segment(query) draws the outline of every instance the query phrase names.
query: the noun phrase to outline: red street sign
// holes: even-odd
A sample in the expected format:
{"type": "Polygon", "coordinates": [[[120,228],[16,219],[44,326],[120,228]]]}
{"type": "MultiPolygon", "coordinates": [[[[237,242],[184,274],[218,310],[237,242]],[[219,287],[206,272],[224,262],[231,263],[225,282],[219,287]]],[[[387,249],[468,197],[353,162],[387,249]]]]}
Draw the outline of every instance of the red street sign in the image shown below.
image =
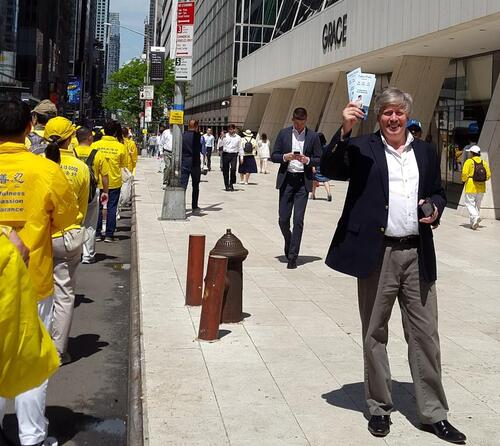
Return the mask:
{"type": "Polygon", "coordinates": [[[195,1],[188,1],[186,2],[179,2],[177,12],[177,25],[194,25],[195,11],[195,1]]]}
{"type": "Polygon", "coordinates": [[[153,100],[146,100],[145,103],[145,107],[147,108],[151,108],[153,105],[153,100]]]}

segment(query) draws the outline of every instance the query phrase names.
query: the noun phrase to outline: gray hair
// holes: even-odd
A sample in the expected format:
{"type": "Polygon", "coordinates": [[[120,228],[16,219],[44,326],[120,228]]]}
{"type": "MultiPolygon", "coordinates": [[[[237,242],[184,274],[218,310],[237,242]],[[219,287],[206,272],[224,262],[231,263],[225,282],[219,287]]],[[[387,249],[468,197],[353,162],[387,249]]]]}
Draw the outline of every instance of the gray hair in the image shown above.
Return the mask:
{"type": "Polygon", "coordinates": [[[393,87],[389,87],[384,89],[381,93],[377,95],[374,106],[375,114],[379,117],[382,112],[389,106],[399,106],[409,117],[412,112],[413,100],[410,94],[404,92],[397,88],[393,87]]]}

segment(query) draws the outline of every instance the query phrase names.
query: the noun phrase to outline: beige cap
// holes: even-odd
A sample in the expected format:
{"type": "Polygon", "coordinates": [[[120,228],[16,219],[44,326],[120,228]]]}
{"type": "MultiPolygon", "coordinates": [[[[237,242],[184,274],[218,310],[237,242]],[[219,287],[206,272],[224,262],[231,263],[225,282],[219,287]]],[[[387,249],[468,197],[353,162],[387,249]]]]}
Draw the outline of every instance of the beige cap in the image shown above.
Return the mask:
{"type": "Polygon", "coordinates": [[[40,102],[33,110],[33,112],[44,115],[51,116],[57,116],[57,109],[54,103],[52,103],[49,99],[45,99],[40,102]]]}

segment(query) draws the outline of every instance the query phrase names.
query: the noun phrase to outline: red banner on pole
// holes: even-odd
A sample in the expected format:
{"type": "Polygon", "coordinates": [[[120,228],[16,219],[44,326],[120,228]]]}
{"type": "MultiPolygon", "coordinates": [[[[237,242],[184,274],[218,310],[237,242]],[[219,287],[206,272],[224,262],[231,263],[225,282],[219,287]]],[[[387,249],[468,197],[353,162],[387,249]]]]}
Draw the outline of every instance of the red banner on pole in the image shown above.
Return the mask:
{"type": "Polygon", "coordinates": [[[193,25],[195,17],[195,1],[187,1],[185,2],[179,2],[177,12],[177,25],[193,25]]]}

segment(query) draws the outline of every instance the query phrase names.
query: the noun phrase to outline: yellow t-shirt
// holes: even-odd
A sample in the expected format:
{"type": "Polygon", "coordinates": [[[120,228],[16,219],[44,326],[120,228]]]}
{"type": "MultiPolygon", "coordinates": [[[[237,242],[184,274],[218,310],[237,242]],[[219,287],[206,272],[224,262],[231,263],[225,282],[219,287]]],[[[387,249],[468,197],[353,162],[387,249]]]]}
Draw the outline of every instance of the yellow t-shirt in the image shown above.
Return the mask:
{"type": "Polygon", "coordinates": [[[21,239],[30,251],[30,260],[28,270],[37,293],[38,299],[42,300],[53,294],[53,267],[51,234],[71,225],[78,216],[78,205],[73,191],[59,165],[43,157],[30,153],[24,144],[8,142],[0,145],[0,223],[15,228],[21,239]]]}
{"type": "MultiPolygon", "coordinates": [[[[78,205],[78,214],[71,225],[67,226],[64,230],[79,229],[87,213],[89,193],[90,177],[88,166],[82,161],[75,156],[72,150],[64,150],[60,149],[61,161],[60,165],[76,197],[78,205]]],[[[53,233],[53,238],[62,236],[62,232],[53,233]]]]}
{"type": "MultiPolygon", "coordinates": [[[[122,174],[121,169],[127,167],[128,157],[127,150],[124,144],[120,143],[115,137],[105,135],[98,141],[92,144],[91,149],[97,148],[102,153],[103,153],[109,165],[109,189],[116,189],[122,187],[122,174]]],[[[99,184],[99,188],[102,189],[102,182],[100,178],[99,184]]]]}
{"type": "Polygon", "coordinates": [[[486,189],[486,182],[475,182],[472,178],[474,174],[474,162],[479,163],[482,161],[486,171],[487,175],[487,180],[489,180],[491,176],[491,172],[488,163],[479,156],[475,156],[471,158],[466,160],[463,166],[462,171],[462,180],[465,184],[465,194],[485,193],[486,189]]]}
{"type": "MultiPolygon", "coordinates": [[[[95,178],[102,184],[102,177],[109,174],[109,164],[103,152],[97,150],[94,159],[92,166],[94,173],[95,178]]],[[[87,160],[91,153],[94,148],[87,146],[78,146],[74,148],[79,159],[86,163],[87,160]]]]}
{"type": "Polygon", "coordinates": [[[130,138],[124,138],[126,148],[127,148],[128,153],[129,157],[128,158],[129,162],[128,164],[128,168],[131,173],[133,172],[136,166],[138,157],[137,148],[135,142],[130,138]]]}

